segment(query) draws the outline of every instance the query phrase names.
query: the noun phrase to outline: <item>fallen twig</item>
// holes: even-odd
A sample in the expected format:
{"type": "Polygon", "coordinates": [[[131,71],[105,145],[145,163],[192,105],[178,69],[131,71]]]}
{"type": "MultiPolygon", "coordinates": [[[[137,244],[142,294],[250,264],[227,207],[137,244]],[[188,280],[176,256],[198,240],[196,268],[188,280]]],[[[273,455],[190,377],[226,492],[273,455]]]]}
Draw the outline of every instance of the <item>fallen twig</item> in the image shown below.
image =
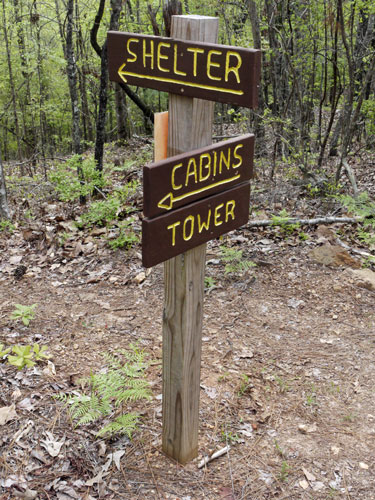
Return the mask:
{"type": "Polygon", "coordinates": [[[281,224],[289,225],[293,224],[308,225],[331,224],[336,223],[348,223],[352,224],[357,223],[363,221],[363,217],[331,217],[321,217],[310,219],[286,218],[280,221],[278,219],[277,221],[270,219],[249,221],[245,227],[254,227],[273,226],[277,226],[281,224]]]}
{"type": "Polygon", "coordinates": [[[208,463],[217,458],[229,452],[230,448],[230,446],[229,445],[215,452],[211,455],[210,456],[206,456],[200,461],[198,465],[198,469],[202,468],[203,467],[208,463]]]}

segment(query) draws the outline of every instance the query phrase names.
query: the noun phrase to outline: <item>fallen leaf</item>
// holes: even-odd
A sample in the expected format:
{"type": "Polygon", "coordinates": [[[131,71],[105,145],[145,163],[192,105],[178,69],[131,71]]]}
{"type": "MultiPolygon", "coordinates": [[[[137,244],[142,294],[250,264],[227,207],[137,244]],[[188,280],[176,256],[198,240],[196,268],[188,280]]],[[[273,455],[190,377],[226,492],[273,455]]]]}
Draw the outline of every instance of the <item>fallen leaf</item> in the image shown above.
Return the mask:
{"type": "Polygon", "coordinates": [[[317,426],[315,423],[311,425],[301,424],[298,425],[298,430],[302,433],[304,434],[316,432],[317,430],[317,426]]]}
{"type": "Polygon", "coordinates": [[[18,416],[15,410],[15,406],[13,403],[11,406],[7,406],[0,408],[0,425],[4,425],[11,420],[12,420],[18,417],[18,416]]]}
{"type": "Polygon", "coordinates": [[[56,371],[55,366],[49,359],[47,362],[47,367],[45,367],[42,371],[43,375],[47,377],[53,377],[56,375],[56,371]]]}
{"type": "Polygon", "coordinates": [[[121,457],[125,454],[125,450],[118,450],[112,454],[112,459],[115,464],[116,468],[120,471],[120,463],[121,457]]]}
{"type": "Polygon", "coordinates": [[[300,481],[299,482],[300,487],[304,489],[305,490],[309,487],[309,483],[304,479],[300,481]]]}
{"type": "Polygon", "coordinates": [[[306,469],[303,467],[302,466],[302,470],[305,476],[308,481],[315,481],[316,479],[316,477],[306,469]]]}
{"type": "Polygon", "coordinates": [[[12,264],[19,264],[22,260],[23,257],[21,256],[15,255],[9,258],[9,263],[12,264]]]}
{"type": "Polygon", "coordinates": [[[312,487],[314,491],[319,491],[325,488],[325,487],[324,483],[323,483],[319,481],[312,483],[312,487]]]}
{"type": "Polygon", "coordinates": [[[12,492],[15,497],[22,498],[26,500],[32,500],[38,497],[38,491],[29,489],[30,488],[27,488],[23,491],[19,491],[15,489],[12,492]]]}
{"type": "Polygon", "coordinates": [[[49,454],[50,456],[54,457],[58,456],[64,443],[65,443],[65,437],[62,442],[61,440],[60,442],[55,440],[55,439],[51,433],[47,431],[46,433],[47,439],[43,440],[41,440],[41,444],[46,450],[49,454]]]}

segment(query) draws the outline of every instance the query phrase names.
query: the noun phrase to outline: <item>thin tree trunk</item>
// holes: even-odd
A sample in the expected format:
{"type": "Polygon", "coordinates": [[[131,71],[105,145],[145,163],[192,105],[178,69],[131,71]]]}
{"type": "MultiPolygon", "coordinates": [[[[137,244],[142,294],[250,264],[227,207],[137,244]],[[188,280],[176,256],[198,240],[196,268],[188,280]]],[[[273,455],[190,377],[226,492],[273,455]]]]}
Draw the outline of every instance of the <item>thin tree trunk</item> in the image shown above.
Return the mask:
{"type": "MultiPolygon", "coordinates": [[[[105,0],[101,0],[91,33],[91,43],[96,52],[101,56],[101,72],[99,98],[99,109],[96,130],[95,155],[96,166],[97,170],[101,172],[103,169],[103,161],[105,137],[106,114],[107,108],[107,101],[108,97],[107,93],[108,81],[108,66],[107,43],[105,41],[101,49],[97,42],[97,34],[104,10],[105,0]]],[[[111,7],[110,30],[114,30],[118,29],[118,24],[122,6],[121,0],[111,0],[111,7]]]]}
{"type": "MultiPolygon", "coordinates": [[[[9,42],[7,26],[6,12],[5,7],[5,0],[2,0],[3,14],[3,28],[7,57],[10,84],[12,100],[14,120],[14,126],[16,135],[17,145],[17,149],[18,159],[21,160],[22,158],[22,153],[20,137],[19,126],[17,111],[16,98],[14,82],[13,72],[9,42]]],[[[21,165],[21,175],[24,175],[23,167],[21,165]]]]}
{"type": "MultiPolygon", "coordinates": [[[[254,112],[252,112],[254,119],[254,132],[257,138],[257,148],[260,153],[265,149],[264,138],[265,134],[265,130],[262,122],[262,118],[264,113],[264,106],[263,89],[261,84],[259,88],[258,99],[258,109],[254,112]]],[[[254,48],[261,50],[261,39],[260,22],[258,14],[257,7],[255,0],[247,0],[247,4],[252,30],[254,48]]],[[[263,71],[263,63],[262,65],[262,73],[263,71]]]]}
{"type": "MultiPolygon", "coordinates": [[[[74,0],[68,0],[67,7],[66,41],[66,48],[67,70],[69,90],[71,100],[72,116],[72,141],[73,151],[75,154],[80,156],[82,152],[81,145],[80,116],[77,87],[77,69],[73,46],[73,22],[74,0]]],[[[81,163],[79,160],[77,168],[77,174],[82,186],[84,182],[84,178],[81,163]]],[[[86,201],[85,197],[81,195],[80,198],[80,203],[84,204],[86,201]]]]}
{"type": "Polygon", "coordinates": [[[10,219],[10,212],[7,199],[7,193],[6,188],[5,175],[3,166],[1,152],[1,148],[0,151],[0,219],[10,219]]]}

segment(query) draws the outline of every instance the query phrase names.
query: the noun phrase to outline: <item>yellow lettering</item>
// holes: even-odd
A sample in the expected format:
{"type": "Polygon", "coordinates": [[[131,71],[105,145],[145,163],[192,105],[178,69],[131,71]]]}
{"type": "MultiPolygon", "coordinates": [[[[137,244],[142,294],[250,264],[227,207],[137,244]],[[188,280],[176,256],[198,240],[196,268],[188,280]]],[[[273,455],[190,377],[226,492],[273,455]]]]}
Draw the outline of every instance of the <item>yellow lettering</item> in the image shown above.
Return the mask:
{"type": "Polygon", "coordinates": [[[226,53],[225,72],[225,80],[227,83],[228,79],[229,73],[233,72],[236,78],[238,84],[239,83],[240,83],[239,71],[238,71],[242,64],[242,59],[239,53],[237,52],[229,51],[226,53]],[[230,65],[230,60],[231,56],[235,57],[237,60],[237,65],[231,66],[230,65]]]}
{"type": "Polygon", "coordinates": [[[219,220],[221,215],[219,212],[219,210],[225,205],[222,203],[217,206],[216,206],[215,210],[214,221],[215,226],[218,226],[222,224],[224,222],[219,220]]]}
{"type": "Polygon", "coordinates": [[[189,177],[192,176],[194,177],[194,180],[196,184],[198,182],[197,173],[197,166],[194,158],[191,158],[189,161],[187,171],[186,173],[185,186],[187,186],[189,182],[189,177]],[[193,168],[191,171],[191,166],[193,166],[193,168]]]}
{"type": "Polygon", "coordinates": [[[238,144],[234,149],[233,155],[238,161],[238,163],[237,164],[233,164],[232,167],[233,168],[235,169],[241,166],[243,161],[243,160],[242,156],[237,154],[237,150],[243,147],[243,144],[238,144]]]}
{"type": "Polygon", "coordinates": [[[178,53],[177,55],[178,47],[176,43],[174,46],[174,60],[173,69],[175,74],[180,75],[186,76],[186,73],[177,69],[177,61],[178,53]]]}
{"type": "Polygon", "coordinates": [[[137,59],[137,54],[134,52],[130,50],[130,44],[133,43],[138,43],[139,41],[139,39],[133,38],[129,38],[127,42],[127,52],[134,57],[132,59],[128,58],[127,57],[127,62],[135,62],[137,59]]]}
{"type": "Polygon", "coordinates": [[[228,171],[230,168],[230,164],[231,150],[229,147],[227,153],[228,154],[226,158],[225,155],[225,151],[221,151],[220,154],[219,172],[221,175],[222,171],[222,167],[223,163],[224,163],[228,171]]]}
{"type": "Polygon", "coordinates": [[[179,224],[180,226],[180,221],[178,221],[168,226],[167,229],[172,229],[172,246],[175,246],[176,239],[175,236],[176,232],[176,228],[179,224]]]}
{"type": "Polygon", "coordinates": [[[225,213],[225,222],[228,222],[229,218],[229,214],[232,218],[232,220],[235,220],[234,210],[235,208],[235,200],[231,200],[226,202],[225,213]],[[229,208],[230,207],[232,208],[229,208]]]}
{"type": "Polygon", "coordinates": [[[151,60],[151,69],[154,69],[154,40],[151,39],[150,42],[150,52],[146,52],[146,39],[143,39],[143,65],[145,69],[146,67],[146,58],[150,58],[151,60]]]}
{"type": "Polygon", "coordinates": [[[189,241],[192,238],[194,230],[194,216],[190,215],[185,220],[183,226],[183,238],[185,241],[189,241]],[[190,229],[190,234],[188,235],[186,235],[186,226],[189,221],[190,221],[191,224],[190,229]]]}
{"type": "Polygon", "coordinates": [[[178,185],[175,184],[175,173],[178,168],[181,168],[183,164],[182,163],[178,163],[180,164],[175,165],[172,170],[171,176],[171,180],[172,188],[175,190],[177,190],[182,188],[182,184],[178,185]]]}
{"type": "Polygon", "coordinates": [[[204,228],[207,232],[209,229],[211,214],[211,209],[209,209],[206,222],[202,220],[201,221],[201,216],[199,213],[197,217],[198,219],[198,228],[200,234],[203,230],[204,228]]]}
{"type": "Polygon", "coordinates": [[[166,55],[162,55],[161,52],[161,48],[165,47],[170,49],[171,45],[170,43],[159,42],[157,49],[157,66],[160,71],[165,72],[170,72],[170,70],[161,66],[161,62],[159,61],[162,59],[167,60],[170,58],[166,55]]]}
{"type": "Polygon", "coordinates": [[[200,155],[200,164],[199,177],[199,181],[202,182],[206,180],[210,177],[211,173],[211,159],[210,155],[206,153],[207,154],[204,154],[200,155]],[[203,160],[205,157],[208,161],[204,166],[203,164],[203,160]],[[207,172],[205,176],[203,176],[203,169],[207,169],[207,172]]]}
{"type": "Polygon", "coordinates": [[[217,153],[218,152],[214,151],[214,163],[213,172],[213,176],[216,177],[216,173],[217,161],[217,153]]]}
{"type": "Polygon", "coordinates": [[[193,63],[193,74],[195,78],[197,75],[197,54],[200,53],[204,53],[204,49],[198,48],[194,48],[190,47],[186,49],[188,50],[186,51],[191,52],[194,54],[193,63]]]}
{"type": "Polygon", "coordinates": [[[221,55],[222,53],[221,51],[211,50],[208,52],[207,61],[207,75],[211,80],[215,80],[220,81],[221,79],[221,77],[216,77],[211,75],[211,67],[215,67],[220,68],[220,64],[218,63],[212,62],[212,56],[215,55],[221,55]]]}

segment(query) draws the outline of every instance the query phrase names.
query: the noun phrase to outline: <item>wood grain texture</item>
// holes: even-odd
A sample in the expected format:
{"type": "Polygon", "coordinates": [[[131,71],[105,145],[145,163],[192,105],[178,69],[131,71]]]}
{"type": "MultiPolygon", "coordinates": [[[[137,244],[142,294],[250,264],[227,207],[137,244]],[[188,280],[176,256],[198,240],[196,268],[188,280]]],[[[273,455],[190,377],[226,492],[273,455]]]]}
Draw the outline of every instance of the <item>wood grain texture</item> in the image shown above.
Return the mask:
{"type": "Polygon", "coordinates": [[[157,162],[166,158],[167,156],[168,132],[168,111],[164,112],[154,113],[154,161],[157,162]]]}
{"type": "MultiPolygon", "coordinates": [[[[204,244],[166,262],[164,267],[165,277],[165,301],[163,319],[163,436],[162,441],[163,451],[172,458],[184,464],[196,457],[198,453],[199,400],[203,306],[206,244],[204,244]]],[[[168,157],[211,144],[212,140],[213,103],[197,99],[177,96],[170,94],[169,111],[168,157]]],[[[218,19],[201,16],[173,16],[171,34],[175,38],[216,43],[218,31],[218,19]]]]}

